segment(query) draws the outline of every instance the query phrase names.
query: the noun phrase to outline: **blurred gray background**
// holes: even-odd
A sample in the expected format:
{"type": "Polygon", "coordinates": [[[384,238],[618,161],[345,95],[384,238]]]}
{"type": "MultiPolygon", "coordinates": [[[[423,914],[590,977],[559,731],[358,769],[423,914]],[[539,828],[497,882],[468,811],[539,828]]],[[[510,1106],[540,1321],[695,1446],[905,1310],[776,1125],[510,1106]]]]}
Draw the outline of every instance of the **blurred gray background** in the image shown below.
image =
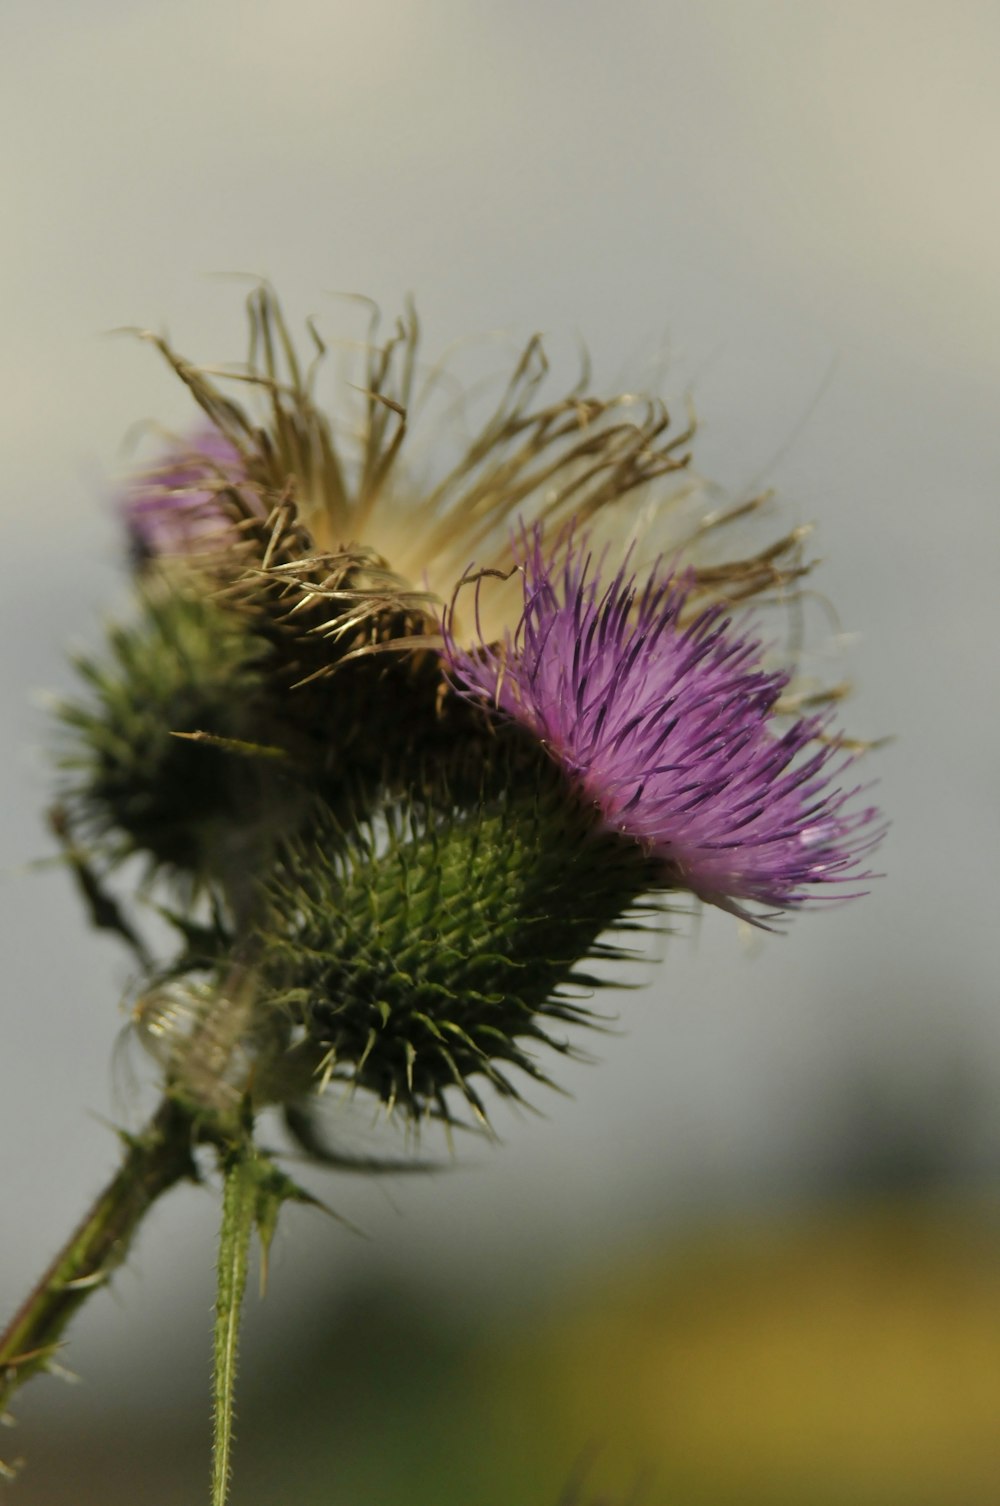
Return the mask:
{"type": "MultiPolygon", "coordinates": [[[[721,1213],[787,1207],[823,1188],[914,1178],[995,1191],[1000,1150],[1000,1023],[994,890],[997,860],[1000,268],[1000,11],[995,4],[627,0],[620,4],[175,0],[170,4],[7,0],[0,14],[0,127],[3,218],[0,365],[4,793],[0,906],[6,991],[0,1057],[0,1309],[17,1301],[113,1164],[112,1123],[139,1124],[147,1100],[112,1063],[130,971],[112,941],[88,933],[65,874],[44,867],[49,731],[36,692],[67,687],[66,646],[96,640],[101,616],[126,602],[126,570],[110,501],[125,434],[142,417],[183,429],[192,410],[150,349],[106,333],[127,324],[166,328],[184,353],[209,363],[243,356],[242,285],[211,274],[249,271],[273,279],[294,322],[313,312],[335,334],[345,291],[370,294],[389,320],[413,292],[431,359],[457,338],[499,330],[510,344],[542,330],[562,371],[585,341],[598,390],[655,379],[698,411],[697,467],[737,496],[774,486],[789,520],[818,522],[819,587],[837,606],[843,669],[857,684],[844,717],[858,735],[896,737],[870,764],[893,829],[879,860],[887,875],[866,900],[747,943],[732,919],[715,913],[672,940],[646,991],[620,999],[620,1034],[588,1041],[600,1064],[560,1069],[569,1097],[534,1095],[543,1118],[497,1113],[502,1147],[464,1146],[453,1170],[429,1182],[327,1183],[325,1196],[366,1230],[366,1240],[297,1209],[278,1234],[268,1301],[252,1318],[262,1344],[360,1271],[401,1272],[454,1299],[546,1287],[614,1245],[721,1213]]],[[[200,1406],[207,1384],[215,1203],[193,1188],[158,1209],[126,1269],[77,1323],[67,1361],[88,1383],[72,1392],[42,1380],[20,1402],[25,1419],[95,1418],[109,1408],[200,1406]]]]}

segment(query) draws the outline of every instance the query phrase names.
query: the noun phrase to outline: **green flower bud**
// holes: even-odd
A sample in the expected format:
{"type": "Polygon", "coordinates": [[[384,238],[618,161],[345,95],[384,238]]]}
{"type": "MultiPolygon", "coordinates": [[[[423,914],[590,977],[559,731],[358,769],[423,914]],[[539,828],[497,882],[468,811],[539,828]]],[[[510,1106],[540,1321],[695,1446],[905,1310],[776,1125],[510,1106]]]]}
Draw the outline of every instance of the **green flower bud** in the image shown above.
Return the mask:
{"type": "Polygon", "coordinates": [[[133,625],[111,627],[104,658],[80,657],[75,664],[89,694],[61,705],[58,715],[72,737],[59,762],[69,775],[62,794],[77,827],[114,860],[142,851],[153,866],[204,876],[242,861],[260,845],[261,824],[277,815],[265,809],[275,790],[274,759],[234,755],[231,748],[261,742],[260,707],[264,694],[262,661],[266,650],[233,615],[196,591],[160,590],[143,594],[141,615],[133,625]]]}
{"type": "Polygon", "coordinates": [[[162,575],[140,594],[140,615],[132,625],[111,627],[103,656],[81,656],[75,664],[88,692],[60,705],[59,717],[71,735],[59,761],[68,776],[61,793],[72,827],[114,862],[141,851],[152,869],[191,879],[220,881],[231,904],[242,910],[248,890],[270,858],[275,842],[296,832],[317,797],[333,812],[336,826],[348,829],[388,791],[406,790],[416,763],[431,770],[460,740],[474,746],[491,740],[482,714],[457,695],[445,695],[438,656],[422,648],[406,654],[356,653],[333,674],[313,678],[265,613],[244,600],[222,601],[207,579],[194,571],[162,575]]]}
{"type": "Polygon", "coordinates": [[[471,1080],[482,1075],[503,1095],[520,1096],[502,1068],[508,1064],[546,1081],[529,1050],[531,1041],[569,1050],[544,1028],[550,1020],[578,1024],[591,1018],[578,995],[602,981],[580,966],[587,958],[621,958],[622,948],[599,939],[609,928],[636,929],[638,898],[654,885],[650,867],[639,845],[602,830],[544,758],[471,809],[442,813],[417,804],[401,807],[346,842],[327,817],[318,819],[308,839],[291,843],[266,888],[268,919],[261,930],[258,985],[272,1005],[283,1007],[319,1049],[323,1076],[347,1079],[374,1092],[390,1109],[398,1105],[415,1117],[431,1111],[450,1119],[445,1090],[456,1086],[479,1116],[486,1117],[471,1080]]]}

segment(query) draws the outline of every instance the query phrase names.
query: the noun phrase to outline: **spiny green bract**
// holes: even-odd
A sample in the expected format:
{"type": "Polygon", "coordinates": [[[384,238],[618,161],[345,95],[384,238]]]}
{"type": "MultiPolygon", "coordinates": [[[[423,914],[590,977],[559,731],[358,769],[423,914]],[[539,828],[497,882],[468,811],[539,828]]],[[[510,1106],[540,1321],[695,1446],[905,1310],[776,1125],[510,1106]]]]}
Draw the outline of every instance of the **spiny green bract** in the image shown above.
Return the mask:
{"type": "Polygon", "coordinates": [[[321,817],[307,842],[295,842],[266,887],[269,916],[261,931],[260,985],[272,1004],[284,1007],[320,1049],[329,1073],[374,1091],[390,1108],[398,1105],[416,1117],[429,1111],[450,1118],[444,1091],[456,1086],[480,1117],[484,1109],[469,1079],[483,1074],[502,1095],[520,1096],[501,1068],[507,1063],[547,1082],[522,1042],[538,1040],[565,1052],[567,1043],[550,1038],[542,1021],[585,1022],[590,1016],[566,991],[568,986],[594,987],[601,981],[579,967],[588,957],[620,958],[622,949],[598,940],[608,928],[635,929],[637,899],[653,885],[648,863],[638,846],[602,832],[547,762],[463,812],[446,813],[411,805],[388,817],[382,830],[370,828],[345,844],[321,817]]]}
{"type": "Polygon", "coordinates": [[[470,758],[487,731],[481,714],[460,696],[443,696],[438,656],[425,652],[362,655],[339,666],[335,674],[301,685],[295,677],[309,667],[288,659],[286,645],[263,612],[249,612],[206,593],[205,582],[194,576],[185,582],[155,580],[141,593],[137,620],[110,628],[103,655],[80,657],[75,664],[87,691],[59,707],[59,717],[72,736],[59,761],[68,774],[62,793],[74,827],[112,861],[143,852],[151,869],[189,880],[220,879],[231,906],[269,861],[274,842],[296,832],[316,796],[332,809],[340,826],[348,828],[387,791],[406,788],[417,760],[431,770],[457,742],[468,743],[470,758]]]}
{"type": "Polygon", "coordinates": [[[234,756],[219,746],[189,741],[174,734],[206,733],[218,739],[259,743],[265,646],[246,632],[238,620],[200,593],[173,590],[163,593],[152,590],[143,595],[139,619],[132,625],[111,627],[104,657],[80,657],[75,664],[90,693],[60,706],[60,719],[73,736],[59,763],[70,773],[62,794],[78,826],[114,859],[142,850],[154,866],[200,873],[218,870],[220,860],[233,861],[258,841],[265,785],[273,785],[274,776],[257,758],[234,756]]]}

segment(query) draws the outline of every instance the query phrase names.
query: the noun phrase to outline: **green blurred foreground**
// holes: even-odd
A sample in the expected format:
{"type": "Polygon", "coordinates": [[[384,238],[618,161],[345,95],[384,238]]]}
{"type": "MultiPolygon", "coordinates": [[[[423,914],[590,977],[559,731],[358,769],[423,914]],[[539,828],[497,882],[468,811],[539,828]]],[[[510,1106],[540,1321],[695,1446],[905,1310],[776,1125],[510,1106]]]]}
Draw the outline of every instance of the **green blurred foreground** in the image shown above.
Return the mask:
{"type": "MultiPolygon", "coordinates": [[[[481,1327],[414,1292],[356,1291],[326,1317],[311,1315],[295,1348],[248,1365],[234,1492],[235,1506],[556,1506],[576,1469],[586,1460],[586,1498],[622,1502],[642,1477],[641,1506],[985,1506],[1000,1499],[1000,1218],[984,1205],[944,1201],[856,1205],[783,1223],[731,1226],[621,1258],[618,1264],[570,1283],[556,1303],[524,1302],[501,1322],[481,1327]]],[[[141,1479],[143,1506],[177,1506],[202,1492],[209,1443],[204,1419],[131,1422],[109,1415],[106,1429],[73,1438],[71,1416],[60,1413],[58,1458],[48,1448],[39,1412],[48,1382],[21,1400],[18,1445],[30,1463],[10,1498],[20,1506],[133,1506],[141,1479]]]]}

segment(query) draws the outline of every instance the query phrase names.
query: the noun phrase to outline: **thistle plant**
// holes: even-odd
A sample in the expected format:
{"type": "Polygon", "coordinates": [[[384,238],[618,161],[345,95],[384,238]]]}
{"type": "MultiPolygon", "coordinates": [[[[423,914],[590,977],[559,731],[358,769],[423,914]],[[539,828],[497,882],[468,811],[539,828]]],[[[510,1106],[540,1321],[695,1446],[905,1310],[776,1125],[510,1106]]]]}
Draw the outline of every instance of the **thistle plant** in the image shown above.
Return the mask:
{"type": "Polygon", "coordinates": [[[141,1133],[124,1135],[122,1167],[0,1337],[0,1403],[53,1361],[75,1309],[111,1276],[150,1205],[178,1182],[218,1176],[221,1206],[215,1346],[213,1506],[228,1500],[237,1335],[252,1235],[266,1248],[285,1201],[314,1201],[259,1138],[261,1113],[277,1109],[300,1153],[335,1166],[359,1164],[324,1136],[321,1105],[332,1091],[353,1091],[415,1131],[427,1120],[489,1131],[492,1099],[519,1099],[591,1019],[589,1000],[664,916],[705,902],[767,927],[821,899],[862,893],[881,826],[855,770],[857,752],[830,725],[833,699],[764,641],[753,621],[794,601],[810,566],[801,529],[741,552],[763,499],[718,509],[689,468],[690,427],[675,435],[663,404],[626,395],[600,400],[582,384],[554,402],[542,401],[547,368],[540,342],[528,342],[497,405],[438,479],[420,483],[406,456],[409,419],[441,370],[422,380],[412,311],[382,344],[373,335],[336,419],[316,397],[327,348],[311,324],[312,360],[304,365],[272,293],[262,286],[249,297],[250,351],[245,365],[218,372],[191,365],[163,337],[146,335],[189,391],[200,414],[189,433],[127,482],[120,505],[135,578],[135,610],[95,655],[78,659],[79,691],[60,708],[59,789],[52,821],[95,923],[117,930],[137,961],[133,1024],[162,1077],[162,1103],[141,1133]],[[156,956],[141,938],[134,899],[155,900],[177,937],[173,955],[156,956]],[[123,888],[142,861],[139,895],[123,888]]]}

